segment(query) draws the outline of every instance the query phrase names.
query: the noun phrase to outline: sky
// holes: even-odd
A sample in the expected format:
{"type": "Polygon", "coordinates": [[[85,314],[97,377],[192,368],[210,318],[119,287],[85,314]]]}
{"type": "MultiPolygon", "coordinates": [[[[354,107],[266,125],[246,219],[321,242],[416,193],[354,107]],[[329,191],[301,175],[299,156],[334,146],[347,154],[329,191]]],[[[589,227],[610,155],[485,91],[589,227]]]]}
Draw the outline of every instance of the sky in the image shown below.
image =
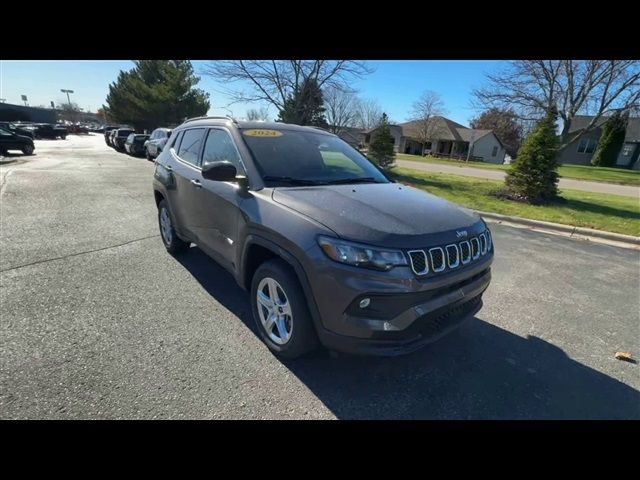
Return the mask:
{"type": "MultiPolygon", "coordinates": [[[[442,96],[447,112],[445,116],[466,126],[475,113],[470,104],[472,89],[483,84],[485,73],[495,73],[501,69],[503,61],[458,60],[454,61],[419,60],[413,61],[399,60],[367,61],[374,70],[372,74],[355,81],[352,85],[362,97],[376,99],[392,121],[401,122],[409,120],[412,104],[426,90],[433,90],[442,96]]],[[[116,80],[119,71],[133,68],[133,62],[128,60],[58,61],[5,61],[0,61],[0,98],[9,103],[22,104],[21,95],[26,95],[30,106],[49,106],[52,100],[55,104],[66,102],[66,95],[60,89],[69,89],[74,91],[70,98],[86,111],[96,111],[105,101],[109,84],[116,80]]],[[[198,87],[210,93],[211,107],[209,115],[230,114],[238,118],[244,117],[246,109],[262,105],[230,104],[231,100],[223,93],[228,86],[222,85],[210,77],[202,75],[198,87]]],[[[193,61],[195,71],[199,74],[206,61],[193,61]]],[[[278,114],[272,106],[269,111],[273,118],[278,114]]]]}

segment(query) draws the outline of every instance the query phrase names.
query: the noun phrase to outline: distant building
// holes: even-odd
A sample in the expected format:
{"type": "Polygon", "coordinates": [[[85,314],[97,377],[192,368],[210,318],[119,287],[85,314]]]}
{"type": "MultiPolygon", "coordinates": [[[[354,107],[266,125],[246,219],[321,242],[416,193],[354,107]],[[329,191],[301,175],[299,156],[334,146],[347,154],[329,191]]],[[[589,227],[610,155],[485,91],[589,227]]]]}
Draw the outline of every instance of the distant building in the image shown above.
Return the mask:
{"type": "MultiPolygon", "coordinates": [[[[442,116],[436,116],[429,119],[428,130],[432,133],[425,143],[421,138],[420,131],[420,121],[411,121],[396,125],[388,125],[394,141],[394,150],[398,153],[421,155],[423,151],[423,146],[426,154],[443,157],[466,158],[467,154],[473,159],[493,163],[503,164],[506,152],[502,143],[492,130],[471,129],[464,126],[442,116]]],[[[365,145],[369,145],[373,134],[379,127],[365,131],[365,145]]]]}
{"type": "Polygon", "coordinates": [[[0,103],[0,121],[25,121],[39,123],[56,123],[57,117],[57,110],[37,107],[30,107],[22,105],[16,105],[5,103],[0,103]]]}
{"type": "MultiPolygon", "coordinates": [[[[584,134],[577,140],[570,143],[559,152],[557,158],[558,162],[562,164],[567,164],[590,165],[594,153],[602,132],[602,127],[609,117],[604,117],[599,119],[596,124],[596,128],[584,134]]],[[[640,169],[640,117],[631,117],[628,122],[624,142],[621,148],[616,161],[616,166],[640,169]]],[[[586,128],[593,118],[592,116],[575,116],[569,130],[569,134],[574,134],[586,128]]]]}

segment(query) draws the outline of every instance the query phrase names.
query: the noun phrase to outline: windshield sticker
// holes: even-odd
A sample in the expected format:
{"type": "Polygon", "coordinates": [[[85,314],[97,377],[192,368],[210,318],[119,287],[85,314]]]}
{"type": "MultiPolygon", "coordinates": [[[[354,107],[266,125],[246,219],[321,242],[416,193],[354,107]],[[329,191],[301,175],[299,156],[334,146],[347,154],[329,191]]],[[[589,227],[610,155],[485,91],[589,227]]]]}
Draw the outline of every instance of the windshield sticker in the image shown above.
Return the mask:
{"type": "Polygon", "coordinates": [[[278,137],[283,135],[282,131],[263,129],[249,129],[243,131],[243,135],[247,136],[256,137],[278,137]]]}

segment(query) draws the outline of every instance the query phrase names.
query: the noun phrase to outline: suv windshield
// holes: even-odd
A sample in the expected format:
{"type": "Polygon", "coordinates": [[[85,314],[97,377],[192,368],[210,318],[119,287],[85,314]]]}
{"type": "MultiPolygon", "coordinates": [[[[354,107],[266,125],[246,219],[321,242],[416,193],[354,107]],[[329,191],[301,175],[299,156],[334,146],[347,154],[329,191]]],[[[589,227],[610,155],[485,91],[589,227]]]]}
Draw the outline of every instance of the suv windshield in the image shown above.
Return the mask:
{"type": "Polygon", "coordinates": [[[316,185],[362,183],[389,183],[388,179],[370,162],[361,153],[339,138],[321,133],[285,129],[277,130],[241,129],[244,139],[253,156],[267,186],[296,185],[316,185]]]}

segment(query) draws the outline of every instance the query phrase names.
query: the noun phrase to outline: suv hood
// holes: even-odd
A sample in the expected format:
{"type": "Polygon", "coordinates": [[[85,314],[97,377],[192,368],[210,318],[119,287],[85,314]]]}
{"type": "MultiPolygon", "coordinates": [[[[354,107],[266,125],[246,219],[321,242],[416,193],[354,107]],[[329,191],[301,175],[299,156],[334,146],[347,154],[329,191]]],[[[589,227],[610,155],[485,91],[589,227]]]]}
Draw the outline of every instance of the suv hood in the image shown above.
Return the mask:
{"type": "Polygon", "coordinates": [[[466,230],[469,236],[484,230],[484,224],[477,214],[433,195],[411,187],[395,183],[388,184],[368,184],[282,188],[274,188],[272,195],[273,200],[321,223],[343,238],[374,245],[401,248],[413,248],[445,243],[459,240],[456,231],[466,230]]]}

